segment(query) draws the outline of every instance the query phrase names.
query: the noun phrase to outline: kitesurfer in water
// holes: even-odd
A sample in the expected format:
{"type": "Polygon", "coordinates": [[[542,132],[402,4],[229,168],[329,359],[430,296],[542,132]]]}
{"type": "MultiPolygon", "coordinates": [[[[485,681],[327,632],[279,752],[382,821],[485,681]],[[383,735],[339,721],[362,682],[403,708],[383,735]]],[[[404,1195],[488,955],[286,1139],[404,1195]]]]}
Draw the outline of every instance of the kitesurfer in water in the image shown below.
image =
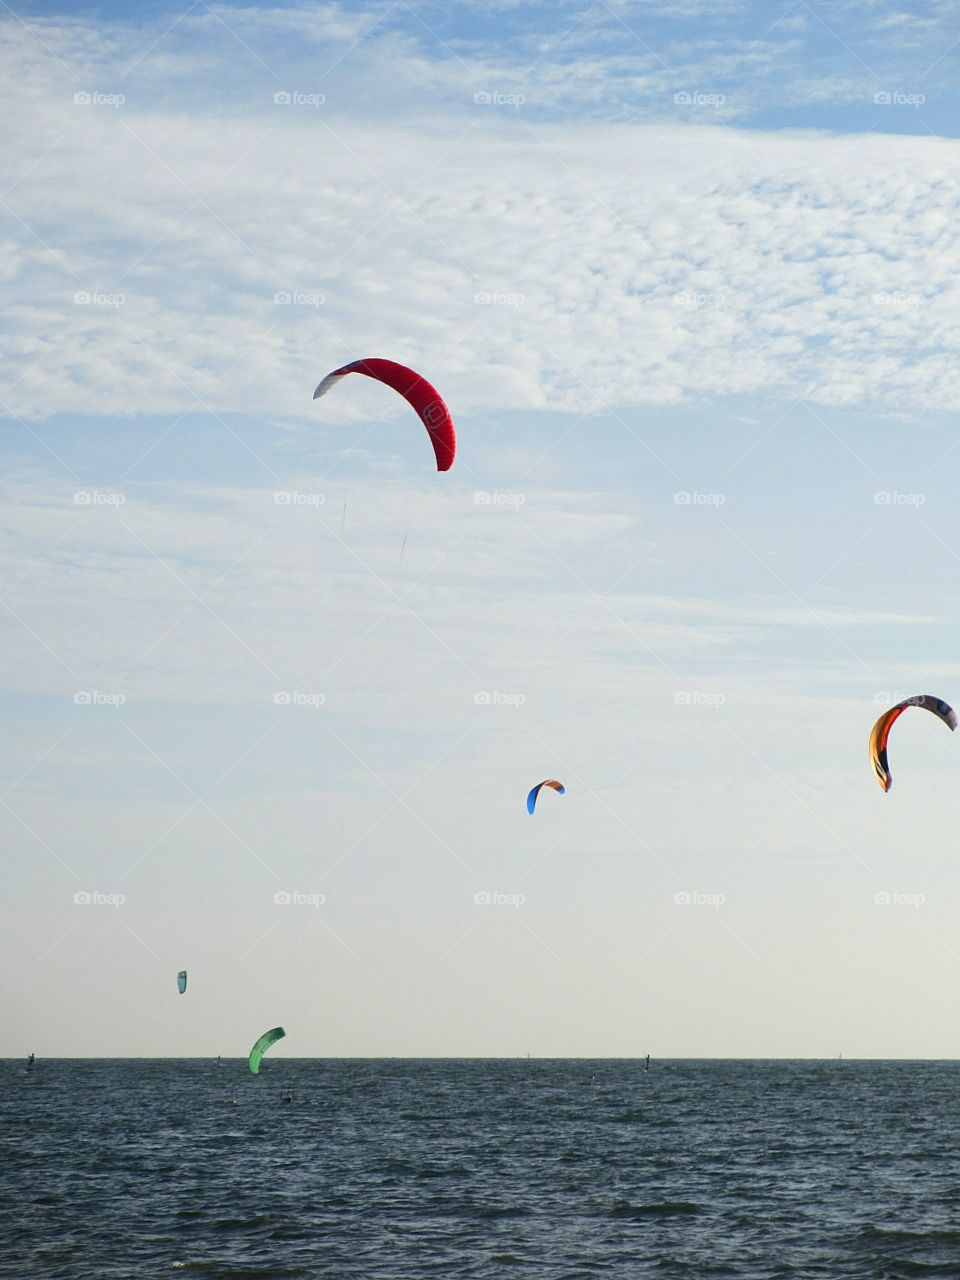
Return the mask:
{"type": "Polygon", "coordinates": [[[32,1051],[28,1058],[26,1068],[26,1072],[32,1072],[34,1065],[35,1059],[35,1055],[32,1051]]]}

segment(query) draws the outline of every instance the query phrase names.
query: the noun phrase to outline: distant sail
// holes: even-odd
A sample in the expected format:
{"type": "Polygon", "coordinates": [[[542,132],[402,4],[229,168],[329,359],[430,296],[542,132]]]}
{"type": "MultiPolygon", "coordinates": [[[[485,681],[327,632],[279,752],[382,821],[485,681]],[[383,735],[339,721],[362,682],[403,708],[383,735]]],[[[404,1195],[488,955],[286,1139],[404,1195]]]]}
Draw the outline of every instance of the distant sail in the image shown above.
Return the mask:
{"type": "Polygon", "coordinates": [[[563,784],[555,779],[547,779],[534,786],[530,791],[527,798],[527,810],[530,815],[534,815],[537,799],[542,788],[546,787],[552,789],[561,795],[565,794],[565,788],[563,784]]]}
{"type": "Polygon", "coordinates": [[[177,981],[179,992],[181,995],[185,993],[187,985],[187,970],[183,970],[178,973],[177,981]]]}
{"type": "Polygon", "coordinates": [[[266,1051],[276,1042],[285,1037],[286,1033],[283,1027],[276,1027],[264,1033],[256,1042],[250,1052],[248,1059],[248,1066],[251,1074],[258,1074],[260,1070],[261,1059],[266,1051]]]}
{"type": "Polygon", "coordinates": [[[899,702],[881,715],[874,725],[869,738],[869,754],[878,781],[884,791],[889,792],[892,782],[887,753],[887,744],[892,725],[909,707],[919,707],[937,715],[952,731],[958,728],[958,716],[949,704],[934,695],[917,695],[899,702]]]}

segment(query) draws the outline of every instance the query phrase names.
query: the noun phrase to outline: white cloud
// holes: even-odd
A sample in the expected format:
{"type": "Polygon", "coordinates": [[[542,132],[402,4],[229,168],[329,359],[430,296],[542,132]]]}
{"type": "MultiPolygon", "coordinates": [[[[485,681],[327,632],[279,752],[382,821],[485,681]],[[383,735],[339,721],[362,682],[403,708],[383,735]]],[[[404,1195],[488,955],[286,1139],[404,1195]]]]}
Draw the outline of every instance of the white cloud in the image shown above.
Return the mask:
{"type": "MultiPolygon", "coordinates": [[[[316,378],[343,359],[383,351],[429,368],[458,407],[544,406],[575,411],[762,391],[829,402],[951,407],[960,401],[954,358],[959,297],[947,269],[960,255],[952,171],[958,143],[879,138],[851,142],[812,135],[777,139],[710,129],[486,129],[432,139],[285,115],[258,146],[248,125],[192,121],[188,130],[161,115],[129,115],[87,115],[49,168],[24,178],[8,202],[35,237],[15,223],[18,351],[6,357],[7,405],[18,415],[137,412],[148,383],[154,411],[183,411],[198,397],[212,409],[327,416],[308,402],[316,378]],[[302,162],[320,146],[327,159],[313,174],[302,162]],[[276,293],[304,296],[301,305],[275,305],[276,293]],[[102,305],[77,305],[78,292],[104,297],[102,305]],[[478,306],[478,293],[503,300],[478,306]]],[[[376,389],[351,387],[334,411],[348,418],[377,404],[376,389]]]]}
{"type": "MultiPolygon", "coordinates": [[[[333,408],[311,406],[309,392],[325,369],[355,355],[383,352],[427,366],[460,410],[545,407],[575,412],[763,392],[836,404],[950,409],[960,401],[955,355],[959,298],[949,266],[960,259],[955,171],[958,144],[948,140],[761,133],[666,120],[654,125],[560,125],[525,114],[524,106],[469,105],[459,118],[366,124],[343,114],[343,103],[275,106],[266,81],[234,116],[197,98],[188,116],[161,99],[139,97],[141,67],[126,80],[91,74],[117,60],[118,35],[98,39],[81,23],[42,26],[42,46],[15,31],[8,59],[22,90],[7,99],[11,118],[25,126],[8,193],[5,266],[14,336],[0,369],[8,411],[32,419],[64,412],[129,415],[148,402],[155,413],[182,413],[198,400],[216,412],[277,413],[318,422],[356,418],[387,407],[374,388],[351,387],[333,408]],[[49,48],[77,69],[77,84],[127,93],[121,106],[73,103],[74,79],[51,93],[49,48]],[[274,297],[288,292],[305,301],[277,306],[274,297]]],[[[448,76],[441,61],[399,59],[403,75],[448,76]]],[[[379,67],[387,46],[367,41],[361,75],[379,67]]],[[[184,53],[184,77],[199,90],[203,75],[184,53]]],[[[235,21],[269,25],[271,16],[248,11],[235,21]]]]}

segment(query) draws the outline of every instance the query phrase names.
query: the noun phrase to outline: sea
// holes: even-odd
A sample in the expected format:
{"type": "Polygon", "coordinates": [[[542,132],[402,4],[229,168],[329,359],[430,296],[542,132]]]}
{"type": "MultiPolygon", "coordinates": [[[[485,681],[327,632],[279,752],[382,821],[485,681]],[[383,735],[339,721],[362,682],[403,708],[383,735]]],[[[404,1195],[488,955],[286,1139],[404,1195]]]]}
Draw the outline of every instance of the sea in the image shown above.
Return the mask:
{"type": "Polygon", "coordinates": [[[257,1078],[238,1060],[39,1060],[29,1075],[22,1061],[0,1063],[0,1275],[26,1280],[144,1280],[200,1277],[221,1280],[594,1280],[815,1280],[960,1277],[960,1064],[954,1062],[662,1060],[596,1060],[301,1060],[268,1056],[257,1078]]]}

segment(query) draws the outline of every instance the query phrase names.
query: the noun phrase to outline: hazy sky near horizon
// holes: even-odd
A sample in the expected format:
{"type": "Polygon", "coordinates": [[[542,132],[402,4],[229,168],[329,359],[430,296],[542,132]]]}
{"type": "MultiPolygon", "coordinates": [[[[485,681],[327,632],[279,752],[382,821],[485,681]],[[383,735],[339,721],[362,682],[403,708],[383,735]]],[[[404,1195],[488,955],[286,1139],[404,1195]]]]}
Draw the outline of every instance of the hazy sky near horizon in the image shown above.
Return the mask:
{"type": "Polygon", "coordinates": [[[600,0],[596,3],[206,4],[15,4],[0,6],[6,175],[0,199],[2,486],[0,490],[2,1054],[240,1056],[268,1025],[287,1027],[276,1055],[960,1056],[955,1004],[960,978],[960,741],[919,711],[898,722],[891,747],[894,790],[883,796],[866,761],[867,732],[883,705],[925,691],[960,705],[960,524],[955,505],[960,397],[960,20],[949,3],[600,0]],[[402,400],[359,377],[312,403],[321,375],[366,354],[412,363],[440,387],[456,418],[460,451],[453,471],[437,475],[427,436],[402,400]],[[567,784],[526,815],[526,790],[548,775],[567,784]]]}

